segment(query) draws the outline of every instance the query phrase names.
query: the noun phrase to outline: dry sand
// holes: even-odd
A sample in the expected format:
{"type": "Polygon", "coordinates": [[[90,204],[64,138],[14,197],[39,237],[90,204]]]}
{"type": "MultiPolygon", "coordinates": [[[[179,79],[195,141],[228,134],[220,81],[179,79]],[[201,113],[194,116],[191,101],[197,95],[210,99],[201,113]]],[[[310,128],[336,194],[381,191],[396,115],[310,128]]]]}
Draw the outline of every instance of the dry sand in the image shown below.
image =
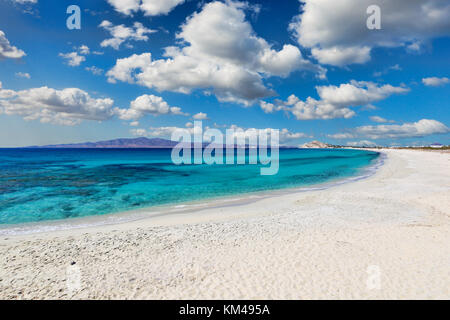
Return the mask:
{"type": "Polygon", "coordinates": [[[373,177],[324,190],[285,194],[238,205],[212,208],[194,212],[147,219],[115,225],[20,236],[3,236],[0,240],[0,299],[84,299],[124,298],[129,299],[326,299],[417,299],[450,299],[450,154],[402,150],[382,150],[388,156],[385,164],[373,177]]]}

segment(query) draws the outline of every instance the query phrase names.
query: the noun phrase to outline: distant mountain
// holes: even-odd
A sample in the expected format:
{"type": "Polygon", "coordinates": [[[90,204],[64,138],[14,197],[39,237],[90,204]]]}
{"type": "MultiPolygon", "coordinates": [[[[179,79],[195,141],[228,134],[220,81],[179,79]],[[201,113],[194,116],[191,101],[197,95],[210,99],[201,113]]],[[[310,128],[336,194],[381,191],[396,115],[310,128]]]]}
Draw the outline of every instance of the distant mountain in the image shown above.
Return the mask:
{"type": "Polygon", "coordinates": [[[174,141],[158,138],[153,138],[151,139],[143,137],[139,138],[126,138],[103,141],[95,142],[91,142],[68,144],[51,145],[39,146],[31,146],[27,148],[172,148],[179,143],[174,141]]]}
{"type": "Polygon", "coordinates": [[[311,141],[313,142],[306,143],[302,145],[299,146],[299,148],[315,149],[324,148],[331,148],[335,147],[329,144],[323,143],[319,141],[311,141]]]}
{"type": "MultiPolygon", "coordinates": [[[[139,138],[126,138],[103,141],[95,142],[90,142],[67,144],[48,145],[38,146],[30,146],[25,148],[52,148],[56,149],[69,148],[136,148],[172,148],[179,143],[174,141],[158,138],[151,138],[141,137],[139,138]]],[[[281,146],[278,148],[294,148],[296,147],[285,146],[281,146]]],[[[203,147],[209,146],[209,143],[203,143],[203,147]]],[[[186,143],[185,147],[190,146],[194,146],[186,143]]],[[[246,143],[245,147],[247,148],[250,146],[246,143]]],[[[214,145],[218,147],[222,147],[222,145],[214,145]]]]}

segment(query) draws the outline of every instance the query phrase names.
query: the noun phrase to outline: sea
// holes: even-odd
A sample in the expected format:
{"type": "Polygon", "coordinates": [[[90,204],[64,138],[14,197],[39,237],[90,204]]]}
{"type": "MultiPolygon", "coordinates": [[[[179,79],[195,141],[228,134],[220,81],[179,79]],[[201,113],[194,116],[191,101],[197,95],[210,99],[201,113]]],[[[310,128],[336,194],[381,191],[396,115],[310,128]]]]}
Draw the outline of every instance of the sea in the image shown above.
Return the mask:
{"type": "Polygon", "coordinates": [[[0,149],[0,225],[10,225],[59,220],[118,213],[127,211],[164,205],[174,205],[223,197],[275,190],[339,183],[347,179],[366,176],[379,159],[380,154],[373,151],[341,149],[280,149],[279,158],[279,172],[275,175],[261,175],[260,168],[268,165],[236,164],[232,165],[220,164],[188,164],[176,165],[172,162],[170,149],[0,149]]]}

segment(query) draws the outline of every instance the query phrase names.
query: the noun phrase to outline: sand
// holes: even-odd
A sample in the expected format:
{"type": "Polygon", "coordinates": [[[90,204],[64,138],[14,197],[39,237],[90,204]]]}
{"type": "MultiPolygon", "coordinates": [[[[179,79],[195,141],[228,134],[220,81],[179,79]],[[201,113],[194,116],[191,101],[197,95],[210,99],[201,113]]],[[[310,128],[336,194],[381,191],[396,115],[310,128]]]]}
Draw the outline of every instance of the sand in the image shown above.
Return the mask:
{"type": "Polygon", "coordinates": [[[257,299],[450,299],[450,153],[401,150],[382,150],[388,156],[384,164],[372,177],[323,190],[283,194],[229,206],[213,207],[192,212],[149,218],[121,224],[18,236],[1,236],[0,241],[0,299],[257,299]]]}

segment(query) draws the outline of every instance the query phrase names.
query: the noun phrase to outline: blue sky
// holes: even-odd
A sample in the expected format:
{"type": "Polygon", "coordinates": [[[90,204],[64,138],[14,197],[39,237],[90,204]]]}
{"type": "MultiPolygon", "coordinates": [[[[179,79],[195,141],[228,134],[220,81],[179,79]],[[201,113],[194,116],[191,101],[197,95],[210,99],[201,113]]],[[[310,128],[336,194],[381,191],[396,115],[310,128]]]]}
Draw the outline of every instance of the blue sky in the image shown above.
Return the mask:
{"type": "Polygon", "coordinates": [[[449,88],[450,66],[450,3],[440,0],[399,0],[393,2],[357,0],[342,2],[323,0],[301,2],[294,0],[237,2],[229,1],[138,0],[122,1],[108,0],[88,1],[2,0],[0,7],[0,147],[89,141],[137,136],[168,137],[175,128],[189,126],[195,118],[205,117],[204,126],[284,129],[282,144],[297,145],[314,139],[337,144],[421,145],[436,142],[450,144],[449,88]],[[67,7],[75,4],[81,8],[81,30],[70,30],[66,27],[67,7]],[[380,4],[381,30],[368,30],[366,8],[371,4],[380,4]]]}

